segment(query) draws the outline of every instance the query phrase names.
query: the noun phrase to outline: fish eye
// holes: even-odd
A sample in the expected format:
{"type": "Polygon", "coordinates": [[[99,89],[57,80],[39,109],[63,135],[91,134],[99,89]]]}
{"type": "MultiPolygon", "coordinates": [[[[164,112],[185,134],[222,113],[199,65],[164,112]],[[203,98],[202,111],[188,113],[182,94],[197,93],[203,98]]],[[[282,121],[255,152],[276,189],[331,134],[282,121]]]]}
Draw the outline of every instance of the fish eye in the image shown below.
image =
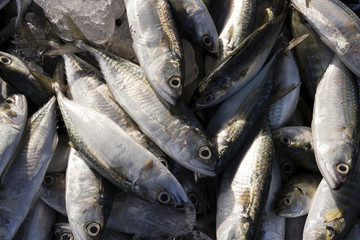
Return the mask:
{"type": "Polygon", "coordinates": [[[282,139],[282,142],[287,145],[291,143],[290,138],[288,136],[284,136],[282,139]]]}
{"type": "Polygon", "coordinates": [[[201,40],[202,44],[206,47],[211,47],[212,45],[212,40],[210,36],[206,34],[201,38],[201,40]]]}
{"type": "Polygon", "coordinates": [[[282,201],[285,205],[290,206],[292,203],[292,201],[290,197],[284,197],[282,200],[282,201]]]}
{"type": "Polygon", "coordinates": [[[289,162],[286,162],[282,164],[282,169],[284,173],[289,174],[293,173],[294,169],[294,168],[293,164],[289,162]]]}
{"type": "Polygon", "coordinates": [[[207,95],[204,99],[204,103],[207,104],[211,103],[212,102],[214,98],[213,95],[207,95]]]}
{"type": "Polygon", "coordinates": [[[350,168],[348,164],[341,162],[336,165],[336,169],[339,174],[344,176],[348,174],[350,170],[350,168]]]}
{"type": "Polygon", "coordinates": [[[86,228],[88,235],[92,237],[95,237],[100,234],[101,228],[100,224],[96,223],[97,222],[93,222],[89,224],[88,224],[86,228]]]}
{"type": "Polygon", "coordinates": [[[44,185],[48,186],[52,186],[55,182],[55,177],[51,175],[47,175],[45,176],[43,181],[44,185]]]}
{"type": "Polygon", "coordinates": [[[157,199],[160,203],[164,204],[168,204],[171,200],[170,194],[166,191],[162,191],[157,195],[157,199]]]}
{"type": "Polygon", "coordinates": [[[198,157],[202,159],[207,160],[211,158],[212,154],[210,148],[207,146],[203,146],[199,148],[198,153],[198,157]]]}
{"type": "Polygon", "coordinates": [[[167,160],[164,158],[159,158],[160,162],[167,168],[169,168],[169,164],[167,160]]]}
{"type": "Polygon", "coordinates": [[[67,233],[62,233],[60,237],[60,240],[74,240],[74,238],[72,234],[73,233],[69,233],[65,232],[67,233]]]}
{"type": "Polygon", "coordinates": [[[6,99],[5,102],[9,104],[13,103],[14,102],[10,99],[6,99]]]}
{"type": "Polygon", "coordinates": [[[195,207],[199,204],[199,199],[197,194],[192,192],[190,193],[189,194],[189,198],[191,202],[192,202],[195,207]]]}
{"type": "Polygon", "coordinates": [[[0,57],[0,62],[6,65],[9,65],[11,63],[11,59],[7,57],[3,56],[0,57]]]}
{"type": "Polygon", "coordinates": [[[169,85],[173,88],[180,88],[181,84],[181,81],[179,77],[177,76],[172,76],[168,81],[169,85]]]}

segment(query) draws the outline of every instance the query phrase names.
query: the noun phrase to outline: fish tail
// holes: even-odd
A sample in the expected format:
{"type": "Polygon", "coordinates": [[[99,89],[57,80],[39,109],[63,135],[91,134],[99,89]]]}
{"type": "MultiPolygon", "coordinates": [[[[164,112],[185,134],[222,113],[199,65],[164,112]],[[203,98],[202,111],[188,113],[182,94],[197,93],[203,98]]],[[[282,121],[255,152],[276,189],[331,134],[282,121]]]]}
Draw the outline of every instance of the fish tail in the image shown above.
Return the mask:
{"type": "Polygon", "coordinates": [[[63,13],[63,17],[64,16],[69,29],[70,29],[72,37],[74,41],[75,45],[80,41],[85,42],[83,43],[88,43],[90,42],[85,36],[80,29],[71,18],[68,14],[63,13]]]}

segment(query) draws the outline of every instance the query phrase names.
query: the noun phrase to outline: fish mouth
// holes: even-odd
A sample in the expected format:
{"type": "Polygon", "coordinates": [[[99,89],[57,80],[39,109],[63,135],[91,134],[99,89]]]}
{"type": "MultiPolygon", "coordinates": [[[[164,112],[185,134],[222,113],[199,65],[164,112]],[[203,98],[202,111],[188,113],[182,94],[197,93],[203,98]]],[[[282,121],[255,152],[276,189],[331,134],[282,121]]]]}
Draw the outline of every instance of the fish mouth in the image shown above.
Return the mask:
{"type": "Polygon", "coordinates": [[[189,161],[189,165],[185,166],[185,167],[190,169],[195,172],[211,177],[215,177],[216,176],[215,167],[215,162],[210,164],[207,164],[197,160],[192,159],[189,161]]]}

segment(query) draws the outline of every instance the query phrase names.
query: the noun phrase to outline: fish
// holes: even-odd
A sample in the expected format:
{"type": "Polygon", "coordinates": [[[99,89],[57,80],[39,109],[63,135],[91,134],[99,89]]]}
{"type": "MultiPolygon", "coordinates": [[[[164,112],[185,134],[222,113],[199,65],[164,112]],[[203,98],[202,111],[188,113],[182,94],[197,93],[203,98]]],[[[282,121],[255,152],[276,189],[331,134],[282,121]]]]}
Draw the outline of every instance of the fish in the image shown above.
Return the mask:
{"type": "Polygon", "coordinates": [[[273,83],[273,64],[276,62],[277,54],[275,54],[254,78],[247,85],[221,104],[217,109],[207,126],[206,132],[212,141],[216,144],[218,157],[217,164],[217,172],[219,172],[226,167],[228,163],[237,151],[246,140],[256,122],[267,108],[272,91],[273,83]]]}
{"type": "Polygon", "coordinates": [[[60,90],[59,84],[55,83],[54,88],[61,113],[70,139],[75,149],[80,152],[94,169],[116,186],[152,202],[174,205],[180,205],[188,201],[186,194],[178,181],[158,159],[143,147],[137,143],[113,121],[104,115],[92,109],[88,108],[66,98],[60,90]]]}
{"type": "Polygon", "coordinates": [[[77,239],[100,239],[102,233],[105,227],[111,209],[114,189],[106,180],[88,166],[84,157],[80,155],[80,153],[71,148],[68,166],[66,173],[66,191],[65,195],[66,199],[66,209],[71,230],[76,240],[77,239]]]}
{"type": "Polygon", "coordinates": [[[272,132],[274,142],[276,149],[288,157],[288,159],[294,162],[294,163],[311,171],[318,173],[320,172],[318,167],[316,161],[314,153],[314,146],[312,133],[310,127],[302,126],[289,126],[287,127],[280,128],[272,132]]]}
{"type": "Polygon", "coordinates": [[[276,202],[276,208],[275,208],[277,215],[284,217],[289,218],[304,216],[307,214],[311,206],[314,195],[320,182],[322,178],[321,176],[314,173],[298,173],[293,176],[283,185],[281,190],[278,195],[276,202]]]}
{"type": "Polygon", "coordinates": [[[43,180],[41,188],[41,192],[40,199],[53,209],[57,211],[59,213],[65,216],[67,216],[67,214],[65,206],[65,173],[61,172],[63,173],[46,173],[43,180]]]}
{"type": "Polygon", "coordinates": [[[45,203],[42,200],[38,200],[28,214],[13,239],[16,240],[30,240],[34,239],[43,240],[48,240],[52,238],[53,234],[52,228],[55,223],[56,216],[56,212],[52,209],[45,203]]]}
{"type": "Polygon", "coordinates": [[[19,147],[20,150],[9,169],[6,175],[2,177],[0,195],[0,239],[5,240],[12,239],[15,235],[21,224],[24,220],[28,212],[39,197],[38,193],[48,165],[54,152],[58,140],[56,130],[56,118],[55,113],[56,101],[54,96],[49,102],[32,115],[28,122],[27,126],[24,133],[24,137],[19,147]]]}
{"type": "Polygon", "coordinates": [[[227,168],[223,172],[218,193],[217,205],[216,234],[218,240],[229,239],[255,239],[261,223],[261,217],[263,213],[269,192],[271,176],[272,160],[274,150],[269,125],[269,121],[266,116],[260,122],[261,129],[255,132],[256,134],[255,138],[249,137],[249,143],[250,147],[242,150],[237,159],[233,160],[231,165],[227,168]]]}
{"type": "Polygon", "coordinates": [[[218,55],[219,51],[219,39],[217,31],[215,25],[211,16],[207,8],[204,3],[200,0],[182,0],[178,1],[174,0],[169,0],[170,5],[177,25],[182,33],[186,37],[208,53],[212,55],[218,55]]]}
{"type": "Polygon", "coordinates": [[[339,190],[333,190],[326,180],[322,179],[315,193],[313,201],[306,220],[303,235],[303,240],[312,239],[345,239],[355,224],[360,211],[359,205],[360,197],[359,184],[358,184],[360,176],[360,164],[356,164],[351,175],[348,180],[339,190]]]}
{"type": "Polygon", "coordinates": [[[302,81],[304,84],[312,102],[314,99],[317,85],[328,66],[333,56],[332,50],[325,45],[321,40],[319,36],[316,32],[309,24],[299,12],[292,8],[291,15],[291,26],[292,33],[294,37],[298,37],[304,34],[308,34],[308,37],[304,40],[302,44],[297,45],[294,49],[295,54],[298,61],[299,71],[302,77],[302,81]]]}
{"type": "Polygon", "coordinates": [[[328,46],[355,75],[360,76],[360,53],[359,49],[360,45],[360,41],[357,33],[360,31],[360,18],[340,1],[336,0],[311,0],[307,5],[305,1],[297,0],[291,0],[292,6],[304,16],[308,22],[319,35],[321,40],[328,46]]]}
{"type": "Polygon", "coordinates": [[[27,121],[28,110],[26,98],[24,95],[18,94],[14,94],[3,100],[0,104],[0,132],[3,136],[0,145],[0,175],[2,175],[7,166],[10,166],[15,157],[17,151],[17,147],[20,143],[21,138],[23,134],[27,121]]]}
{"type": "Polygon", "coordinates": [[[223,101],[233,95],[253,79],[262,67],[269,55],[276,41],[285,17],[285,12],[283,12],[266,23],[257,29],[250,35],[208,75],[201,81],[193,97],[192,102],[193,108],[198,109],[207,108],[215,105],[223,101]]]}
{"type": "Polygon", "coordinates": [[[107,223],[106,228],[120,232],[134,234],[134,238],[159,239],[169,239],[186,234],[192,230],[194,226],[196,218],[195,208],[191,202],[186,203],[180,208],[176,208],[164,205],[161,205],[147,202],[130,194],[118,192],[115,197],[110,215],[107,223]]]}
{"type": "Polygon", "coordinates": [[[169,156],[180,164],[189,169],[208,176],[215,176],[215,155],[211,148],[212,147],[201,126],[197,121],[191,121],[184,116],[192,115],[192,112],[186,107],[181,107],[175,108],[160,99],[147,81],[141,67],[126,60],[89,45],[80,31],[70,18],[67,18],[75,40],[75,45],[79,48],[90,52],[98,61],[106,82],[112,93],[115,99],[137,124],[142,131],[169,156]]]}
{"type": "Polygon", "coordinates": [[[129,23],[130,30],[133,41],[133,48],[141,66],[150,84],[158,94],[170,104],[176,105],[181,95],[183,86],[184,74],[184,64],[183,53],[181,43],[168,1],[164,0],[153,1],[151,0],[124,0],[127,11],[127,16],[129,23]]]}
{"type": "Polygon", "coordinates": [[[223,59],[235,50],[252,32],[254,27],[256,15],[258,4],[258,2],[253,0],[242,1],[236,0],[232,0],[227,4],[228,12],[222,12],[224,17],[226,17],[225,24],[220,33],[219,38],[222,44],[221,58],[223,59]]]}
{"type": "MultiPolygon", "coordinates": [[[[278,92],[286,89],[292,86],[299,85],[301,81],[299,72],[292,49],[280,55],[276,63],[274,74],[274,92],[278,92]]],[[[269,113],[270,123],[272,129],[277,129],[285,125],[291,118],[294,113],[297,106],[298,101],[300,92],[300,87],[297,87],[285,96],[270,105],[269,109],[269,113]]]]}
{"type": "Polygon", "coordinates": [[[271,179],[269,193],[266,204],[263,216],[261,221],[261,225],[257,239],[262,240],[285,240],[285,217],[277,216],[275,212],[276,197],[281,187],[281,175],[280,168],[278,163],[275,158],[273,162],[271,174],[271,179]]]}
{"type": "Polygon", "coordinates": [[[59,138],[58,143],[52,158],[49,165],[47,169],[47,173],[56,173],[65,172],[67,167],[69,152],[70,154],[70,149],[69,140],[67,136],[65,135],[59,135],[58,138],[59,138]]]}
{"type": "Polygon", "coordinates": [[[312,123],[311,127],[314,145],[314,151],[317,164],[322,175],[332,189],[340,189],[349,177],[357,159],[359,135],[359,94],[357,85],[350,72],[337,56],[335,55],[320,81],[318,85],[315,97],[312,123]]]}
{"type": "Polygon", "coordinates": [[[142,132],[136,124],[121,107],[117,104],[105,82],[101,73],[91,65],[73,54],[64,54],[62,56],[64,60],[65,70],[67,78],[67,85],[69,94],[74,101],[100,112],[104,114],[115,122],[137,142],[143,146],[157,157],[161,161],[166,161],[167,156],[142,132]]]}
{"type": "Polygon", "coordinates": [[[39,106],[43,106],[48,100],[52,95],[51,80],[47,81],[38,81],[31,73],[21,60],[14,56],[4,52],[0,52],[0,73],[3,73],[5,75],[3,78],[7,83],[18,90],[26,96],[28,100],[30,100],[39,106]]]}

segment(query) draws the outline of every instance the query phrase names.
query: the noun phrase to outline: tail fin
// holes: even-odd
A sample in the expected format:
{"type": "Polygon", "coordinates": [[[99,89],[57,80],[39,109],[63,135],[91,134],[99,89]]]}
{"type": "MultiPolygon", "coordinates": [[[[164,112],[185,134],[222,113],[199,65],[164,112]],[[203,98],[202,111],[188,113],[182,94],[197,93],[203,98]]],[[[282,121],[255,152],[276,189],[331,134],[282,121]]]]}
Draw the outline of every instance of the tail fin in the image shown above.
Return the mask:
{"type": "Polygon", "coordinates": [[[71,32],[71,34],[76,45],[76,42],[81,41],[88,43],[89,43],[89,41],[81,31],[79,28],[71,18],[68,14],[63,13],[63,17],[64,16],[68,26],[71,32]]]}

